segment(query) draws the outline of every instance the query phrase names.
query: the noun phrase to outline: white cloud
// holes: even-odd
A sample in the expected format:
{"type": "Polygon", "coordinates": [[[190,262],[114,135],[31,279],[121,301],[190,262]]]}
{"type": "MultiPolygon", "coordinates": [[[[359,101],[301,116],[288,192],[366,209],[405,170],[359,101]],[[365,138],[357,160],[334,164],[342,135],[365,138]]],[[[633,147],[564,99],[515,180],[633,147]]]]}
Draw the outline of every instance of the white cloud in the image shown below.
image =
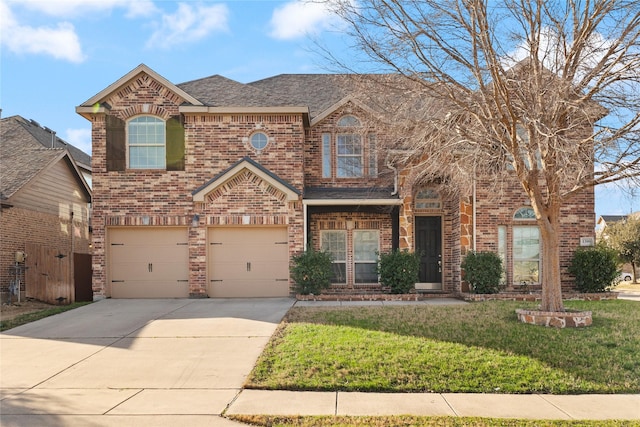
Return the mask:
{"type": "Polygon", "coordinates": [[[51,16],[65,18],[71,18],[81,16],[87,14],[94,14],[97,12],[108,12],[116,8],[122,8],[127,10],[127,17],[147,16],[158,11],[152,0],[18,0],[8,0],[25,8],[51,16]]]}
{"type": "Polygon", "coordinates": [[[79,129],[66,129],[65,141],[86,153],[90,155],[92,150],[91,133],[91,129],[85,128],[79,129]]]}
{"type": "Polygon", "coordinates": [[[226,5],[222,4],[215,4],[211,6],[205,6],[201,4],[192,5],[185,3],[179,3],[177,11],[173,14],[163,14],[161,24],[152,35],[147,43],[147,47],[155,47],[166,48],[183,43],[188,43],[197,41],[206,37],[213,32],[220,31],[227,31],[227,26],[229,11],[226,5]]]}
{"type": "Polygon", "coordinates": [[[285,40],[298,38],[310,34],[316,33],[324,29],[331,28],[335,23],[337,19],[325,3],[301,1],[296,0],[288,3],[274,10],[270,23],[271,27],[270,36],[276,39],[285,40]]]}
{"type": "Polygon", "coordinates": [[[85,58],[81,48],[79,39],[72,24],[65,22],[60,23],[52,27],[43,26],[35,27],[20,24],[15,18],[8,5],[0,0],[0,27],[2,31],[1,44],[11,51],[20,54],[25,53],[50,55],[57,59],[61,59],[77,63],[82,62],[85,58]]]}

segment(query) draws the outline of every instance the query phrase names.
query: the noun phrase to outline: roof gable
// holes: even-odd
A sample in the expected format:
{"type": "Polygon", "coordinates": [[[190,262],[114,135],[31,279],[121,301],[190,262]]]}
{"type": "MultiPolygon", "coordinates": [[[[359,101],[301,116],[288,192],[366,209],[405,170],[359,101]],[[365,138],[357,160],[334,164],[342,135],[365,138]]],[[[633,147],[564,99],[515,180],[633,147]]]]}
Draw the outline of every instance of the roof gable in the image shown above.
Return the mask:
{"type": "Polygon", "coordinates": [[[229,168],[216,176],[192,193],[194,202],[204,202],[206,196],[233,179],[244,171],[248,171],[257,176],[267,183],[276,190],[283,194],[287,201],[298,200],[300,192],[293,186],[250,158],[245,157],[229,168]]]}
{"type": "Polygon", "coordinates": [[[141,64],[100,92],[89,99],[76,108],[76,112],[82,115],[87,115],[93,113],[105,112],[102,103],[106,99],[124,87],[128,85],[142,74],[145,74],[155,80],[177,96],[181,98],[186,102],[195,105],[203,105],[202,102],[169,81],[154,71],[144,64],[141,64]]]}
{"type": "Polygon", "coordinates": [[[0,176],[0,198],[7,200],[24,188],[44,171],[51,166],[64,159],[71,169],[81,186],[89,197],[91,197],[91,191],[75,163],[72,157],[66,149],[56,148],[45,148],[39,139],[34,136],[28,128],[24,119],[18,116],[13,116],[2,120],[0,135],[0,176]]]}

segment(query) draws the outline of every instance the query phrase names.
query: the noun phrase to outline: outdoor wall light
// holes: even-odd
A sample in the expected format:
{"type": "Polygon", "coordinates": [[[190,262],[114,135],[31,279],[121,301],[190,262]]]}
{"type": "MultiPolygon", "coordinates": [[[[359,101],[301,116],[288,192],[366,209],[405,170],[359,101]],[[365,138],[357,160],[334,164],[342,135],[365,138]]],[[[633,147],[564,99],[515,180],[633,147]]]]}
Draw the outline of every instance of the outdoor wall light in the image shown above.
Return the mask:
{"type": "Polygon", "coordinates": [[[199,224],[199,216],[200,215],[196,214],[192,217],[192,224],[191,222],[192,227],[197,227],[199,224]]]}

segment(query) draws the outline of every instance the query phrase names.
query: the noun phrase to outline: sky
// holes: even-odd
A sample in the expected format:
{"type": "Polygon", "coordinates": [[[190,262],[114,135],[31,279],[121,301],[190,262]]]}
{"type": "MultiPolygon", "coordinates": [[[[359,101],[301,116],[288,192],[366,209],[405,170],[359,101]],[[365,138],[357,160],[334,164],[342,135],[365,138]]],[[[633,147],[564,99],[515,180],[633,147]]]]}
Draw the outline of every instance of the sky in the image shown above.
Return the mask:
{"type": "MultiPolygon", "coordinates": [[[[0,0],[0,105],[3,117],[19,115],[56,131],[59,137],[90,154],[90,122],[75,113],[75,108],[142,63],[176,84],[217,74],[245,83],[280,74],[331,72],[331,66],[321,53],[320,44],[339,56],[350,55],[349,42],[340,31],[341,23],[319,3],[304,3],[297,0],[229,0],[225,1],[163,0],[0,0]]],[[[611,185],[596,189],[596,217],[607,214],[624,214],[640,210],[640,191],[630,194],[611,185]]]]}

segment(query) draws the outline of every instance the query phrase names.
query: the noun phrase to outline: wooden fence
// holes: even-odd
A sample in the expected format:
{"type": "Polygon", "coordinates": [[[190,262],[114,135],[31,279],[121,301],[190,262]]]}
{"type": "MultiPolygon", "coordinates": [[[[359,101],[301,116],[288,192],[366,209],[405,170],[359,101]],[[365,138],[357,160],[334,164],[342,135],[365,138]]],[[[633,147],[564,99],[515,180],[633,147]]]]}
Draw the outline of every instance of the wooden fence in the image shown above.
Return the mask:
{"type": "Polygon", "coordinates": [[[71,271],[71,258],[69,252],[45,247],[37,244],[26,243],[25,249],[27,253],[25,279],[25,294],[27,298],[33,298],[45,302],[53,304],[67,304],[75,301],[75,291],[71,271]]]}

